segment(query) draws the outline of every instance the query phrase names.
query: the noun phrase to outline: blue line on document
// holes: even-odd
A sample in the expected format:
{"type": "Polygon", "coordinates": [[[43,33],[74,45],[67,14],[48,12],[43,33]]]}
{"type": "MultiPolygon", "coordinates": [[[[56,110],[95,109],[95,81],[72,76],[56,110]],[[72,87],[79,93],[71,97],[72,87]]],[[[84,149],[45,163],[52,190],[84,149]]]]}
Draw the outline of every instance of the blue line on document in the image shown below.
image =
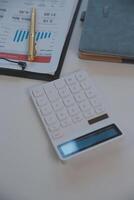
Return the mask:
{"type": "Polygon", "coordinates": [[[36,37],[36,41],[38,41],[40,37],[40,32],[38,32],[36,37]]]}
{"type": "Polygon", "coordinates": [[[18,36],[17,41],[18,43],[20,40],[21,34],[22,36],[22,31],[21,30],[18,36]]]}
{"type": "Polygon", "coordinates": [[[17,29],[15,36],[13,40],[15,42],[19,31],[17,29]]]}
{"type": "Polygon", "coordinates": [[[21,42],[23,42],[24,38],[25,40],[26,31],[24,31],[21,38],[21,42]]]}
{"type": "Polygon", "coordinates": [[[47,32],[45,32],[44,38],[47,38],[47,32]]]}
{"type": "Polygon", "coordinates": [[[51,36],[51,31],[48,35],[48,38],[52,37],[51,36]]]}
{"type": "Polygon", "coordinates": [[[44,33],[43,31],[41,34],[40,40],[41,39],[43,39],[44,33]]]}

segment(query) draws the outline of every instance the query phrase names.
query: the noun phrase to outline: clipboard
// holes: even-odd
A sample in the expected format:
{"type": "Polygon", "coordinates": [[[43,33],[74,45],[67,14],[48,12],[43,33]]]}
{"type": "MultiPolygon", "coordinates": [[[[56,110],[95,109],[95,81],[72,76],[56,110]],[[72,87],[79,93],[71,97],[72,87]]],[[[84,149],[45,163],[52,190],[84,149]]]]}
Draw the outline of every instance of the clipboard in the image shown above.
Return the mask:
{"type": "Polygon", "coordinates": [[[78,14],[82,0],[78,0],[78,2],[72,19],[64,44],[61,55],[60,56],[58,66],[54,74],[42,73],[33,72],[22,70],[12,69],[8,68],[0,67],[0,75],[4,75],[20,77],[25,78],[40,80],[51,81],[59,78],[60,76],[61,71],[63,66],[64,61],[67,51],[72,34],[73,30],[78,14]]]}

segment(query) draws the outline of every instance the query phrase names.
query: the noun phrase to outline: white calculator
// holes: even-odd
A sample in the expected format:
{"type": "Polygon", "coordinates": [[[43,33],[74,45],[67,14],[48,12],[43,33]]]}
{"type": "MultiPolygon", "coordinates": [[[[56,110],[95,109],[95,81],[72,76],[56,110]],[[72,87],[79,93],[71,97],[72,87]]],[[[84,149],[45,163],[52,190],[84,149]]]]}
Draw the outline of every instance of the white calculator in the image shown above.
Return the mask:
{"type": "Polygon", "coordinates": [[[72,73],[64,77],[51,82],[36,86],[30,89],[30,93],[35,106],[43,123],[44,127],[58,155],[61,160],[66,160],[99,145],[100,144],[122,135],[121,131],[119,129],[112,120],[110,116],[105,109],[103,104],[93,82],[89,77],[86,71],[81,71],[81,70],[72,73]]]}

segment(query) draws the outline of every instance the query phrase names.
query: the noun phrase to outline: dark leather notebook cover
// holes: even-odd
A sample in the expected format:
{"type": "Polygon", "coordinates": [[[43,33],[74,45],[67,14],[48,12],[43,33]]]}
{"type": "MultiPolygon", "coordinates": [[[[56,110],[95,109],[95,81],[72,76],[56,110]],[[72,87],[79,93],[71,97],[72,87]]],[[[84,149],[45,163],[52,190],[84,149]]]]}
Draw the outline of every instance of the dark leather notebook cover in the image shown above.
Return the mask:
{"type": "Polygon", "coordinates": [[[85,20],[83,25],[83,29],[80,42],[80,46],[79,47],[80,53],[84,52],[85,53],[89,53],[99,55],[118,56],[127,58],[133,58],[134,56],[134,0],[89,0],[85,20]]]}

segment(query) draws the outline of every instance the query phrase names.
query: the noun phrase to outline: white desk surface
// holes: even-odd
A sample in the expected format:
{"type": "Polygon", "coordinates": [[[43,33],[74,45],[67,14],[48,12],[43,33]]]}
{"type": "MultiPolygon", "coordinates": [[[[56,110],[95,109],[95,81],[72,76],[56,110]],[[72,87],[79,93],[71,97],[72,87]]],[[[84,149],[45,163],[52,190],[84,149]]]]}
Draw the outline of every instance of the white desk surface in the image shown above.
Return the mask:
{"type": "Polygon", "coordinates": [[[64,64],[61,76],[78,69],[86,69],[93,79],[105,98],[115,117],[123,130],[125,129],[124,135],[119,145],[113,142],[98,148],[94,151],[90,151],[74,161],[68,162],[64,164],[59,161],[52,147],[39,118],[30,100],[28,93],[28,88],[37,84],[43,83],[43,81],[32,80],[20,78],[4,76],[0,76],[0,194],[4,194],[7,199],[28,200],[76,200],[85,200],[89,199],[94,200],[125,200],[134,199],[134,175],[133,171],[134,167],[134,83],[134,65],[88,61],[83,61],[78,58],[78,48],[81,29],[79,19],[79,15],[64,64]]]}

